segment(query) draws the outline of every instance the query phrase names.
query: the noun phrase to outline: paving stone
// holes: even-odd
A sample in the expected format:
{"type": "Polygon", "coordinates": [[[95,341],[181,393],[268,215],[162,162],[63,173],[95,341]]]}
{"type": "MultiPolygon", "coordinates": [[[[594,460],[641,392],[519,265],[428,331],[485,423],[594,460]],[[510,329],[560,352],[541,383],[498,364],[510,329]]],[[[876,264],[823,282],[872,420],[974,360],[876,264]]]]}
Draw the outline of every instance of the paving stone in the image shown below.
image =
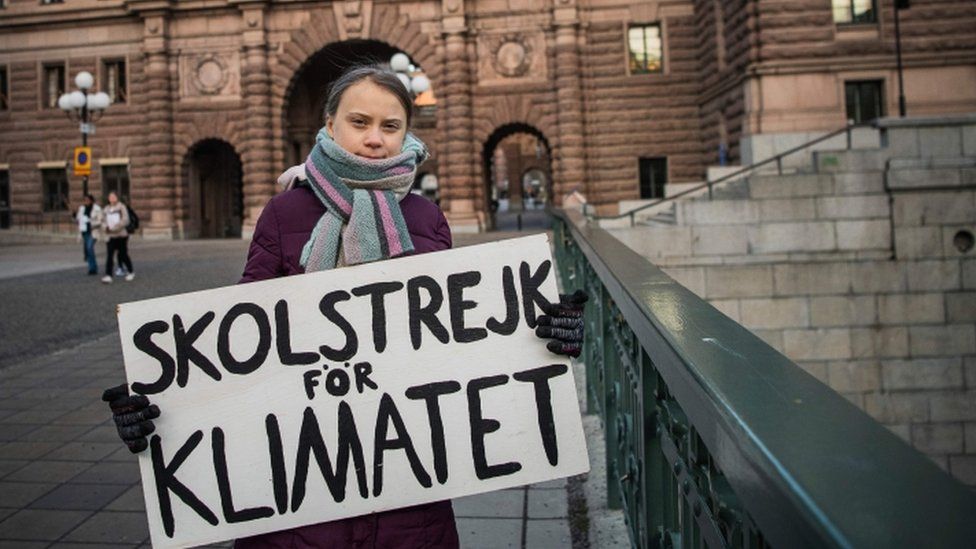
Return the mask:
{"type": "Polygon", "coordinates": [[[130,544],[118,544],[96,543],[64,542],[57,542],[47,547],[50,549],[130,549],[134,546],[130,544]]]}
{"type": "Polygon", "coordinates": [[[458,518],[456,521],[461,547],[468,549],[522,548],[522,519],[512,519],[458,518]]]}
{"type": "MultiPolygon", "coordinates": [[[[22,411],[29,410],[38,404],[36,399],[21,398],[18,393],[18,396],[5,398],[0,401],[0,409],[7,410],[22,411]]],[[[13,416],[13,414],[2,419],[5,423],[9,417],[13,416]]]]}
{"type": "Polygon", "coordinates": [[[29,463],[27,460],[0,460],[0,479],[7,475],[21,468],[29,463]]]}
{"type": "Polygon", "coordinates": [[[71,482],[76,483],[102,483],[131,485],[140,481],[140,473],[137,463],[104,462],[96,464],[72,479],[71,482]]]}
{"type": "Polygon", "coordinates": [[[93,410],[85,408],[81,408],[71,411],[51,422],[52,425],[83,425],[89,427],[103,425],[108,425],[111,420],[110,412],[105,404],[101,404],[97,410],[93,410]]]}
{"type": "Polygon", "coordinates": [[[529,490],[537,489],[541,489],[552,490],[557,489],[562,490],[566,490],[567,480],[565,479],[558,479],[534,484],[528,486],[529,490]]]}
{"type": "Polygon", "coordinates": [[[100,442],[81,441],[74,441],[66,444],[56,449],[43,457],[46,459],[53,460],[78,461],[97,461],[101,460],[117,450],[120,444],[116,443],[100,442]]]}
{"type": "Polygon", "coordinates": [[[568,510],[567,495],[565,491],[553,490],[529,490],[528,494],[527,517],[531,519],[545,519],[564,518],[568,516],[568,510]]]}
{"type": "Polygon", "coordinates": [[[122,543],[132,545],[143,542],[149,535],[149,526],[146,521],[146,513],[132,513],[113,511],[104,511],[94,515],[64,537],[64,541],[84,541],[102,543],[122,543]]]}
{"type": "Polygon", "coordinates": [[[91,467],[91,463],[85,462],[55,461],[35,461],[7,476],[5,480],[32,482],[64,482],[74,477],[83,471],[91,467]]]}
{"type": "Polygon", "coordinates": [[[137,484],[130,487],[117,498],[106,506],[104,510],[119,511],[145,511],[145,501],[141,485],[137,484]]]}
{"type": "Polygon", "coordinates": [[[116,444],[118,448],[116,451],[106,457],[101,461],[122,462],[128,462],[137,463],[137,456],[131,453],[125,445],[118,439],[114,444],[116,444]]]}
{"type": "Polygon", "coordinates": [[[76,426],[54,425],[44,425],[33,430],[21,437],[22,441],[40,441],[63,442],[71,440],[79,435],[82,430],[76,426]]]}
{"type": "Polygon", "coordinates": [[[525,546],[529,548],[548,548],[559,549],[571,547],[572,543],[571,535],[568,520],[564,519],[548,519],[546,520],[529,520],[526,524],[526,533],[525,546]]]}
{"type": "Polygon", "coordinates": [[[525,489],[517,490],[504,490],[457,498],[452,501],[455,515],[460,517],[518,518],[523,516],[524,508],[525,489]]]}
{"type": "MultiPolygon", "coordinates": [[[[80,408],[90,405],[92,401],[91,395],[82,397],[66,396],[73,393],[66,391],[55,398],[51,398],[35,407],[33,409],[44,407],[53,410],[75,411],[80,408]]],[[[102,407],[108,409],[103,402],[102,407]]]]}
{"type": "Polygon", "coordinates": [[[101,484],[80,484],[70,483],[59,486],[29,505],[30,508],[39,509],[72,510],[100,510],[121,495],[128,488],[123,485],[101,484]]]}
{"type": "Polygon", "coordinates": [[[45,541],[35,541],[13,540],[3,540],[4,544],[3,545],[4,549],[43,549],[49,546],[49,542],[45,541]]]}
{"type": "Polygon", "coordinates": [[[40,428],[38,424],[18,423],[7,423],[3,424],[0,424],[0,442],[10,442],[20,440],[30,432],[39,428],[40,428]]]}
{"type": "Polygon", "coordinates": [[[40,483],[16,482],[4,480],[0,484],[0,494],[2,494],[2,499],[0,499],[0,506],[20,509],[37,499],[56,487],[58,485],[51,483],[40,483]]]}
{"type": "Polygon", "coordinates": [[[89,511],[70,511],[36,510],[28,509],[20,511],[9,517],[0,524],[0,537],[6,546],[7,540],[57,540],[91,515],[89,511]]]}
{"type": "MultiPolygon", "coordinates": [[[[62,410],[25,410],[7,417],[2,420],[3,423],[22,423],[46,425],[51,421],[66,413],[62,410]]],[[[36,400],[32,399],[35,404],[36,400]]]]}
{"type": "Polygon", "coordinates": [[[105,424],[97,426],[79,436],[75,439],[81,441],[104,442],[118,442],[119,440],[118,431],[114,425],[105,424]]]}
{"type": "Polygon", "coordinates": [[[0,445],[0,459],[35,459],[46,454],[58,446],[60,444],[53,442],[8,442],[0,445]]]}

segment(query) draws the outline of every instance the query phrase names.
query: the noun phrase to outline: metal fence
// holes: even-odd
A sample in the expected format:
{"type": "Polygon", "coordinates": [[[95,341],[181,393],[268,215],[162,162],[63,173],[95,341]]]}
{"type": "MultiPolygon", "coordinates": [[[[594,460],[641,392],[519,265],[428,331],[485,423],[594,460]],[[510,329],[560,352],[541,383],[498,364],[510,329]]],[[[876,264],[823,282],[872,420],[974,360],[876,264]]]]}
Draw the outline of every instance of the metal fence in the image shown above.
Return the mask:
{"type": "Polygon", "coordinates": [[[609,505],[623,509],[634,547],[732,547],[736,548],[871,547],[976,547],[976,496],[863,412],[742,327],[709,305],[577,212],[557,210],[553,212],[556,257],[565,290],[585,289],[591,297],[586,312],[587,409],[600,415],[605,429],[609,505]]]}

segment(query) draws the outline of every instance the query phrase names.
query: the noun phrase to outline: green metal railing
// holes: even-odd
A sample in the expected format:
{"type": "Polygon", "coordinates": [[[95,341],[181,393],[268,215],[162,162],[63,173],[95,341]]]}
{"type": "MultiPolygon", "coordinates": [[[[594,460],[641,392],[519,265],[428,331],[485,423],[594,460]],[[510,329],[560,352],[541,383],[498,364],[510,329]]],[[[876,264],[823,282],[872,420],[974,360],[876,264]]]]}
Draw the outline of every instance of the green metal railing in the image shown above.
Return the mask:
{"type": "Polygon", "coordinates": [[[586,312],[587,409],[601,416],[605,430],[609,505],[623,509],[634,547],[802,548],[807,547],[976,547],[976,496],[871,418],[745,329],[719,312],[577,212],[557,210],[553,212],[556,258],[565,290],[585,289],[591,297],[586,312]]]}

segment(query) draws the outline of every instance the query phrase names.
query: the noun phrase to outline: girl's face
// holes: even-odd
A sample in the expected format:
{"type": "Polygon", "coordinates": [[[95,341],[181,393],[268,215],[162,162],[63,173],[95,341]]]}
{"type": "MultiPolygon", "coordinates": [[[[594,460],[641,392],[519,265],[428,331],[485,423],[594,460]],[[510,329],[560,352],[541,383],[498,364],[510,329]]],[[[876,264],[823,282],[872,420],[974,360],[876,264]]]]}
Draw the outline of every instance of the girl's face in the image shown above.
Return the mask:
{"type": "Polygon", "coordinates": [[[348,87],[340,99],[335,116],[329,116],[326,123],[326,130],[336,143],[346,151],[361,157],[372,159],[381,159],[399,154],[407,131],[407,122],[406,111],[395,95],[366,78],[348,87]]]}
{"type": "Polygon", "coordinates": [[[118,201],[118,197],[115,192],[110,192],[108,196],[108,200],[110,204],[115,205],[118,201]]]}

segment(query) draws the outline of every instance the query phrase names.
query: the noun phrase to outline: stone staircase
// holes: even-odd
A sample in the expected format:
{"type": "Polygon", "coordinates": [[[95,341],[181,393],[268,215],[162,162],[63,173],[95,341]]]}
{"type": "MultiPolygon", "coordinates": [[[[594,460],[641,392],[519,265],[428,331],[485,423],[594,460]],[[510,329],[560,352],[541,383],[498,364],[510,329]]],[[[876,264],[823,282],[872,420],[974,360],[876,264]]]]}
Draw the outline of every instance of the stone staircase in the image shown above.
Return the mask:
{"type": "MultiPolygon", "coordinates": [[[[661,265],[733,264],[798,260],[809,261],[826,261],[839,259],[882,258],[891,256],[890,205],[884,189],[882,170],[849,174],[822,173],[778,175],[755,175],[714,188],[711,200],[706,195],[674,201],[669,207],[637,221],[641,225],[655,227],[650,233],[640,228],[608,228],[611,232],[632,248],[661,265]]],[[[833,157],[861,154],[863,151],[846,151],[833,157]]]]}
{"type": "Polygon", "coordinates": [[[807,155],[807,163],[784,175],[760,173],[714,188],[711,201],[704,191],[653,207],[631,227],[629,218],[601,223],[608,231],[729,317],[742,324],[808,372],[843,395],[966,484],[976,484],[976,134],[976,115],[937,119],[882,120],[882,146],[847,150],[819,150],[807,155]]]}

